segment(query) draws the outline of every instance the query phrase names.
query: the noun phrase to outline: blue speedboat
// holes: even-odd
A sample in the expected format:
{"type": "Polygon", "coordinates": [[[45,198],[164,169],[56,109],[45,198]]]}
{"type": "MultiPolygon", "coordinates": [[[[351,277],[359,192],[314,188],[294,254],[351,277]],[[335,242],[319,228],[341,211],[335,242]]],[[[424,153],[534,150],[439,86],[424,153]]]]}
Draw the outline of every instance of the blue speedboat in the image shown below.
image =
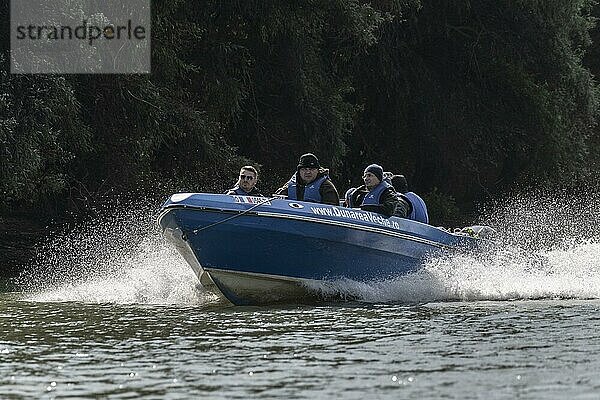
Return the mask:
{"type": "Polygon", "coordinates": [[[397,217],[386,218],[378,214],[361,210],[285,199],[198,193],[179,193],[171,196],[165,203],[158,220],[164,236],[173,243],[197,275],[202,285],[237,305],[249,305],[282,302],[301,302],[319,300],[323,293],[315,289],[321,284],[342,279],[364,282],[390,279],[416,271],[426,258],[474,242],[473,236],[461,233],[457,234],[425,224],[397,217]]]}

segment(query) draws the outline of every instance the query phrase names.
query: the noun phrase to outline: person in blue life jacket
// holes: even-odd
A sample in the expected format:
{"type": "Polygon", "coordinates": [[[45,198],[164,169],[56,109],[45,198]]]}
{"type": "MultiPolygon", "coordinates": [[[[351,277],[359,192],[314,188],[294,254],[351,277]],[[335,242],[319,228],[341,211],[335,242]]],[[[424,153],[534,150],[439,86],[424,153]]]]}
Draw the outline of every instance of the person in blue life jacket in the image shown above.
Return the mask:
{"type": "Polygon", "coordinates": [[[376,164],[371,164],[365,168],[363,175],[363,180],[365,184],[359,187],[347,194],[347,198],[348,206],[352,208],[360,208],[367,211],[377,212],[388,217],[395,215],[402,217],[406,217],[409,211],[409,203],[400,196],[397,195],[393,187],[383,176],[383,168],[376,164]]]}
{"type": "MultiPolygon", "coordinates": [[[[340,204],[346,207],[350,207],[350,201],[351,203],[350,197],[357,188],[355,187],[350,187],[346,192],[344,196],[343,204],[340,204]]],[[[384,172],[383,175],[383,180],[386,181],[391,184],[391,179],[394,174],[390,172],[384,172]]]]}
{"type": "Polygon", "coordinates": [[[393,186],[398,193],[402,193],[409,201],[411,206],[411,210],[408,216],[409,219],[417,221],[428,224],[429,220],[428,213],[426,205],[424,201],[420,196],[413,192],[408,190],[408,186],[407,181],[404,175],[395,175],[391,177],[391,182],[393,186]]]}
{"type": "Polygon", "coordinates": [[[234,187],[230,189],[225,193],[228,195],[236,195],[249,196],[264,197],[256,187],[258,176],[257,170],[252,166],[243,166],[240,170],[239,178],[234,187]]]}
{"type": "Polygon", "coordinates": [[[296,200],[335,205],[339,205],[339,195],[335,186],[329,178],[329,170],[321,166],[317,157],[313,153],[308,153],[301,156],[296,171],[287,183],[277,190],[275,194],[285,196],[289,199],[296,200]]]}

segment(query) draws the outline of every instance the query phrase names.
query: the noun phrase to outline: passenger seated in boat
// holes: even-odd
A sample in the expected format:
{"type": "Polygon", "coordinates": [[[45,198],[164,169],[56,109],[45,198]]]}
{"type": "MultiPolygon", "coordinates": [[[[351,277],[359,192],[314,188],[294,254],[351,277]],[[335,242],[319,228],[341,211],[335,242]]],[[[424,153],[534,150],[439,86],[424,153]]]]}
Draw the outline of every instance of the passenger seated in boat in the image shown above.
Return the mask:
{"type": "Polygon", "coordinates": [[[264,197],[256,187],[258,177],[257,170],[252,166],[243,166],[240,171],[240,174],[238,180],[233,188],[229,189],[226,193],[228,195],[236,195],[249,196],[264,197]]]}
{"type": "Polygon", "coordinates": [[[296,171],[288,182],[276,191],[275,195],[284,195],[289,199],[311,202],[335,205],[339,205],[339,196],[336,188],[329,177],[329,170],[321,167],[318,159],[313,153],[308,153],[301,156],[296,171]]]}
{"type": "Polygon", "coordinates": [[[397,192],[403,194],[409,202],[411,206],[411,210],[408,215],[409,219],[428,224],[429,222],[427,207],[424,201],[420,196],[413,192],[408,190],[408,186],[407,181],[404,175],[394,175],[391,179],[391,183],[397,192]]]}
{"type": "Polygon", "coordinates": [[[409,202],[397,195],[392,185],[383,178],[383,168],[376,164],[371,164],[364,170],[363,177],[365,184],[357,188],[347,195],[347,199],[349,207],[354,208],[360,208],[364,210],[380,213],[389,217],[393,215],[402,217],[406,217],[409,211],[409,202]]]}

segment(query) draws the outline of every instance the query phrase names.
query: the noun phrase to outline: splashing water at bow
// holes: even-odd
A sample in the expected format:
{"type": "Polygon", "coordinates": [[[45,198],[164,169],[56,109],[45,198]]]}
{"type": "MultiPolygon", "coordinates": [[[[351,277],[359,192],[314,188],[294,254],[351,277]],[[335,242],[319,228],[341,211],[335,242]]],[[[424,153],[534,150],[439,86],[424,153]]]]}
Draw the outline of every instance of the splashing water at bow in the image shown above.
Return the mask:
{"type": "Polygon", "coordinates": [[[93,220],[65,233],[59,234],[40,246],[36,262],[24,271],[16,282],[26,294],[28,301],[77,301],[95,303],[183,304],[209,304],[215,301],[214,296],[198,287],[196,278],[180,255],[163,241],[156,226],[155,203],[148,202],[119,207],[119,211],[109,211],[106,216],[93,220]]]}

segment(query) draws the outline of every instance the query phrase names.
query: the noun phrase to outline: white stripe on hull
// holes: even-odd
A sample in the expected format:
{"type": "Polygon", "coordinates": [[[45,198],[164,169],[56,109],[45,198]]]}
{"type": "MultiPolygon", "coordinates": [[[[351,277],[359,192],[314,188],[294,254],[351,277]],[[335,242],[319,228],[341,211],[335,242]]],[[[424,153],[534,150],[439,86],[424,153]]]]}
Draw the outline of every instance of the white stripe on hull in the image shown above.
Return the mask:
{"type": "Polygon", "coordinates": [[[259,216],[297,220],[307,222],[330,225],[376,233],[422,243],[441,248],[450,248],[451,246],[416,236],[375,227],[360,225],[342,221],[321,219],[312,217],[298,215],[264,212],[255,212],[259,216]]]}

